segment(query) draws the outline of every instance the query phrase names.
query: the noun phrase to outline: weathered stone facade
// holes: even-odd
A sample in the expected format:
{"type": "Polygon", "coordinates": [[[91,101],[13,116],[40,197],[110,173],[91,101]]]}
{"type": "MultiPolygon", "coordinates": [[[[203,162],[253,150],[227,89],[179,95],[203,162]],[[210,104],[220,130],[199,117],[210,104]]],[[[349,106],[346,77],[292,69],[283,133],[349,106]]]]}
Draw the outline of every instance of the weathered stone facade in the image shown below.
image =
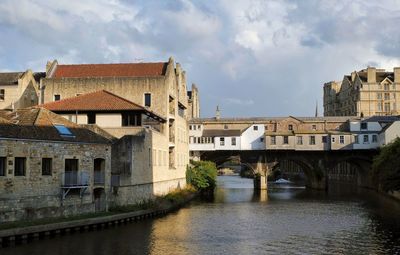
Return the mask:
{"type": "Polygon", "coordinates": [[[0,177],[0,222],[5,222],[19,220],[29,220],[49,217],[68,216],[85,213],[95,212],[95,207],[94,188],[100,188],[104,191],[104,196],[109,197],[111,170],[111,146],[106,144],[96,144],[74,143],[43,141],[19,140],[12,139],[8,140],[0,139],[0,157],[6,158],[6,168],[5,175],[0,177]],[[89,176],[89,184],[82,197],[80,197],[79,192],[70,191],[63,200],[62,194],[63,192],[63,181],[65,170],[65,159],[77,159],[79,163],[78,168],[78,173],[86,172],[89,176]],[[100,158],[105,160],[104,179],[104,184],[99,186],[94,184],[94,159],[100,158]],[[18,157],[25,158],[26,162],[26,171],[24,176],[16,176],[14,170],[15,158],[18,157]],[[42,158],[52,158],[52,170],[50,175],[42,175],[42,158]]]}
{"type": "MultiPolygon", "coordinates": [[[[133,198],[144,199],[154,195],[166,193],[172,189],[185,186],[185,180],[186,166],[189,161],[188,134],[188,127],[187,120],[192,115],[187,111],[189,107],[185,74],[180,65],[171,58],[165,64],[165,69],[162,74],[137,76],[120,76],[104,77],[101,73],[94,77],[75,77],[71,75],[67,77],[61,77],[57,75],[57,68],[62,67],[56,62],[48,65],[47,78],[42,80],[41,93],[41,102],[46,103],[54,100],[56,94],[60,99],[74,97],[78,94],[82,94],[101,90],[105,90],[143,106],[165,119],[167,123],[161,123],[158,130],[143,129],[132,127],[105,126],[103,129],[121,140],[113,147],[113,151],[124,150],[130,143],[132,148],[138,148],[143,145],[139,152],[135,151],[126,152],[134,155],[134,159],[129,163],[124,158],[123,153],[112,154],[116,157],[121,156],[123,163],[116,163],[117,169],[113,168],[114,173],[126,171],[122,167],[131,166],[131,175],[136,177],[129,178],[121,174],[121,187],[119,187],[118,204],[138,202],[133,198]],[[151,101],[150,105],[146,105],[146,97],[150,93],[151,101]],[[142,162],[148,162],[149,153],[154,163],[148,164],[142,162]],[[133,141],[138,142],[144,139],[140,146],[136,146],[133,141]],[[135,135],[137,139],[123,137],[135,135]],[[143,194],[144,190],[153,192],[143,194]]],[[[198,109],[197,87],[196,90],[196,103],[198,109]]],[[[75,65],[78,70],[80,65],[75,65]]],[[[119,159],[113,157],[113,161],[119,159]]]]}
{"type": "Polygon", "coordinates": [[[0,109],[19,109],[37,105],[39,101],[39,82],[41,75],[41,73],[34,74],[30,69],[25,72],[9,73],[0,73],[0,109]]]}
{"type": "Polygon", "coordinates": [[[395,67],[393,72],[388,72],[382,69],[377,69],[373,67],[368,68],[357,72],[355,71],[349,75],[345,75],[342,81],[332,81],[324,84],[324,116],[355,116],[364,117],[378,115],[396,115],[400,114],[400,67],[395,67]]]}

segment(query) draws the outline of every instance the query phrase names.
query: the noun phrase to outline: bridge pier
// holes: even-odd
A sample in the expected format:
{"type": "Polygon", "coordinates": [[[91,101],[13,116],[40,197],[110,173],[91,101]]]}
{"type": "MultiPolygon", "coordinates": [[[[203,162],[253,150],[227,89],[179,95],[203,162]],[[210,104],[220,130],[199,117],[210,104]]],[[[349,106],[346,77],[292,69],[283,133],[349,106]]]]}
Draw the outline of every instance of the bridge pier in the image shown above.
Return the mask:
{"type": "Polygon", "coordinates": [[[266,190],[268,186],[267,183],[267,177],[262,175],[256,175],[253,180],[254,182],[254,189],[259,190],[266,190]]]}

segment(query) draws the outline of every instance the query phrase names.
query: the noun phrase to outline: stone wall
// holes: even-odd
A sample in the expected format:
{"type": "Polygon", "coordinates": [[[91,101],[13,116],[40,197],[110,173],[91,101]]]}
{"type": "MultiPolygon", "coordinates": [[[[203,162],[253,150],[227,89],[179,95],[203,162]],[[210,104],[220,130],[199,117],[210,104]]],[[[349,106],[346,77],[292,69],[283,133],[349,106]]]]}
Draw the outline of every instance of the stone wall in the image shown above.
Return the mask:
{"type": "Polygon", "coordinates": [[[33,141],[11,140],[0,140],[0,157],[6,157],[6,172],[5,176],[0,176],[0,222],[20,220],[29,220],[50,217],[67,216],[95,211],[93,192],[95,187],[93,179],[94,158],[101,158],[105,160],[105,184],[101,186],[105,192],[106,197],[110,189],[111,146],[99,144],[80,144],[76,143],[33,141]],[[78,191],[71,191],[63,201],[62,196],[62,191],[61,186],[63,182],[63,175],[65,171],[65,159],[74,158],[79,160],[78,172],[86,171],[89,175],[90,180],[89,185],[81,199],[78,191]],[[15,176],[14,169],[14,161],[15,157],[26,157],[26,171],[24,176],[15,176]],[[52,158],[52,170],[51,175],[42,175],[42,158],[52,158]]]}
{"type": "Polygon", "coordinates": [[[14,109],[19,109],[37,105],[39,100],[39,86],[35,80],[31,70],[27,70],[18,80],[17,84],[8,85],[4,85],[0,84],[0,89],[5,89],[5,96],[3,101],[0,101],[0,109],[12,109],[14,106],[14,109]]]}

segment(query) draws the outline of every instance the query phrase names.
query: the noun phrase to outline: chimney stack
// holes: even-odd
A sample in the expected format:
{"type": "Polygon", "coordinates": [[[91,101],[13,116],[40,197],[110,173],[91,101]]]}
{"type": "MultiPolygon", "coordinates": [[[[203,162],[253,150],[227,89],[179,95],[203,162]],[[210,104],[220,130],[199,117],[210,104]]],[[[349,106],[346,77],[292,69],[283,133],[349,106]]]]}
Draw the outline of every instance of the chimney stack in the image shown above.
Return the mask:
{"type": "Polygon", "coordinates": [[[396,83],[400,83],[400,67],[394,67],[394,82],[396,83]]]}
{"type": "Polygon", "coordinates": [[[368,67],[367,70],[367,82],[370,83],[376,83],[376,68],[374,67],[368,67]]]}

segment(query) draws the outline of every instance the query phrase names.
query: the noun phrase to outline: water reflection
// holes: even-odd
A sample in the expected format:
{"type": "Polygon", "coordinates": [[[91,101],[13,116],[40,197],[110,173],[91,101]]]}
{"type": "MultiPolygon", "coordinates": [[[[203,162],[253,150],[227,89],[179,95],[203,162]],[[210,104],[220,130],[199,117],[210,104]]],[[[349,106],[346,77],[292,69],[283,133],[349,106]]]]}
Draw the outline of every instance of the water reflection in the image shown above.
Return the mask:
{"type": "Polygon", "coordinates": [[[268,193],[264,191],[258,192],[252,189],[252,180],[227,177],[219,177],[218,188],[213,201],[198,201],[166,217],[137,223],[97,232],[92,232],[55,238],[50,240],[44,240],[13,248],[7,248],[0,251],[1,255],[16,254],[83,254],[87,255],[96,254],[254,254],[393,254],[400,253],[400,205],[365,190],[356,191],[335,187],[329,193],[306,190],[300,187],[286,186],[270,186],[268,193]]]}

